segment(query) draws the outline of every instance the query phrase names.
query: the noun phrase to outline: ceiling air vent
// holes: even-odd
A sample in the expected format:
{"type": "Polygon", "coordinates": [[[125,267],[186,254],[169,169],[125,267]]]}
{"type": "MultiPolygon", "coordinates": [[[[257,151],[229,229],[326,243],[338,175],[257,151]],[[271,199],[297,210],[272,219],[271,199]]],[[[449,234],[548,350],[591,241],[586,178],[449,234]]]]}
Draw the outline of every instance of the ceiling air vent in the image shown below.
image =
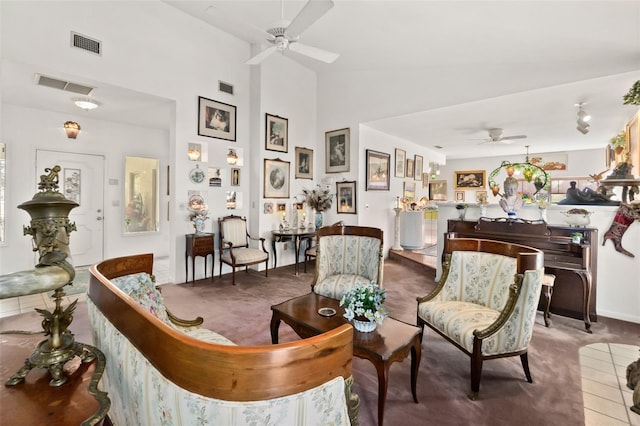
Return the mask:
{"type": "Polygon", "coordinates": [[[71,32],[71,46],[99,55],[101,55],[101,42],[98,40],[92,39],[78,33],[71,32]]]}
{"type": "Polygon", "coordinates": [[[38,85],[57,89],[80,94],[85,95],[90,95],[94,88],[71,82],[50,77],[39,74],[36,74],[35,84],[38,85]]]}
{"type": "Polygon", "coordinates": [[[219,82],[219,91],[227,93],[233,95],[233,85],[220,81],[219,82]]]}

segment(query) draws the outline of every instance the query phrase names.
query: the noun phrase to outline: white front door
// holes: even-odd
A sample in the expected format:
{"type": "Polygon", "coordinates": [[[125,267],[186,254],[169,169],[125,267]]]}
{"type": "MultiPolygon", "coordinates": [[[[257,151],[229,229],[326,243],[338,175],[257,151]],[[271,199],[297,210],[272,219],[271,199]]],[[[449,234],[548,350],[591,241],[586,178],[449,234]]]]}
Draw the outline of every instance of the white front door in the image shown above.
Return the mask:
{"type": "Polygon", "coordinates": [[[70,234],[70,247],[73,265],[77,267],[96,263],[103,260],[104,165],[104,157],[100,155],[94,155],[42,150],[37,150],[36,157],[36,183],[39,183],[39,176],[45,173],[45,168],[52,168],[58,164],[62,169],[59,174],[59,191],[64,193],[65,197],[77,202],[79,206],[71,210],[69,217],[71,222],[75,222],[77,230],[70,234]]]}

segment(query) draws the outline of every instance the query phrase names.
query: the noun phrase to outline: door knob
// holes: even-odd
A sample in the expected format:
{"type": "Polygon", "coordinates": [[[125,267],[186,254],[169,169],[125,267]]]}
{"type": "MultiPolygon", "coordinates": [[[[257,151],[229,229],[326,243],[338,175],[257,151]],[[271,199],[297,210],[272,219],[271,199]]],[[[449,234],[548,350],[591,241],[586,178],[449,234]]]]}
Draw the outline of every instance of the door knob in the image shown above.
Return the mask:
{"type": "Polygon", "coordinates": [[[97,220],[100,221],[103,219],[103,218],[99,216],[98,218],[97,216],[97,220]]]}

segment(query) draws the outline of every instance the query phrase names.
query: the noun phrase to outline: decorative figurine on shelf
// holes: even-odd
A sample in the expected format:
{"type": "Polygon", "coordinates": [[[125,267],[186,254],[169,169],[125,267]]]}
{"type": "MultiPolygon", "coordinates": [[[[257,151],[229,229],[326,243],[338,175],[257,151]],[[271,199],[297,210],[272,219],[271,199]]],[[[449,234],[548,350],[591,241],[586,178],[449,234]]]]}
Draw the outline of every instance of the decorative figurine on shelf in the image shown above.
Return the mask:
{"type": "MultiPolygon", "coordinates": [[[[512,173],[508,175],[504,182],[504,193],[499,203],[501,207],[507,214],[509,218],[515,218],[517,210],[518,210],[522,207],[524,203],[522,199],[518,195],[517,191],[519,184],[517,179],[512,176],[513,171],[510,172],[512,173]]],[[[508,169],[506,173],[509,173],[508,169]]]]}
{"type": "Polygon", "coordinates": [[[200,234],[204,233],[204,228],[205,222],[208,218],[208,208],[203,199],[201,195],[194,195],[190,197],[188,207],[187,209],[191,212],[190,219],[193,223],[195,230],[195,234],[200,234]]]}
{"type": "Polygon", "coordinates": [[[565,199],[559,201],[558,205],[577,204],[587,204],[592,205],[596,204],[615,205],[620,204],[616,201],[611,201],[610,198],[613,194],[606,194],[606,192],[599,192],[587,187],[581,190],[576,187],[577,183],[576,181],[570,181],[570,186],[566,192],[565,199]]]}

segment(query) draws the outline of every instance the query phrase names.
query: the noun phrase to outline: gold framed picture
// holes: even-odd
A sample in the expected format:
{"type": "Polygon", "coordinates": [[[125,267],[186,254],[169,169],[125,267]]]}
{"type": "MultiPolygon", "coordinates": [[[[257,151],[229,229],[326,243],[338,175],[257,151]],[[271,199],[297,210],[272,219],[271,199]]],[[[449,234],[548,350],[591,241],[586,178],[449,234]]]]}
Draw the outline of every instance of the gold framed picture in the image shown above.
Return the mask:
{"type": "Polygon", "coordinates": [[[477,188],[485,188],[486,176],[486,170],[473,170],[471,171],[455,171],[454,176],[455,190],[463,190],[477,188]]]}

